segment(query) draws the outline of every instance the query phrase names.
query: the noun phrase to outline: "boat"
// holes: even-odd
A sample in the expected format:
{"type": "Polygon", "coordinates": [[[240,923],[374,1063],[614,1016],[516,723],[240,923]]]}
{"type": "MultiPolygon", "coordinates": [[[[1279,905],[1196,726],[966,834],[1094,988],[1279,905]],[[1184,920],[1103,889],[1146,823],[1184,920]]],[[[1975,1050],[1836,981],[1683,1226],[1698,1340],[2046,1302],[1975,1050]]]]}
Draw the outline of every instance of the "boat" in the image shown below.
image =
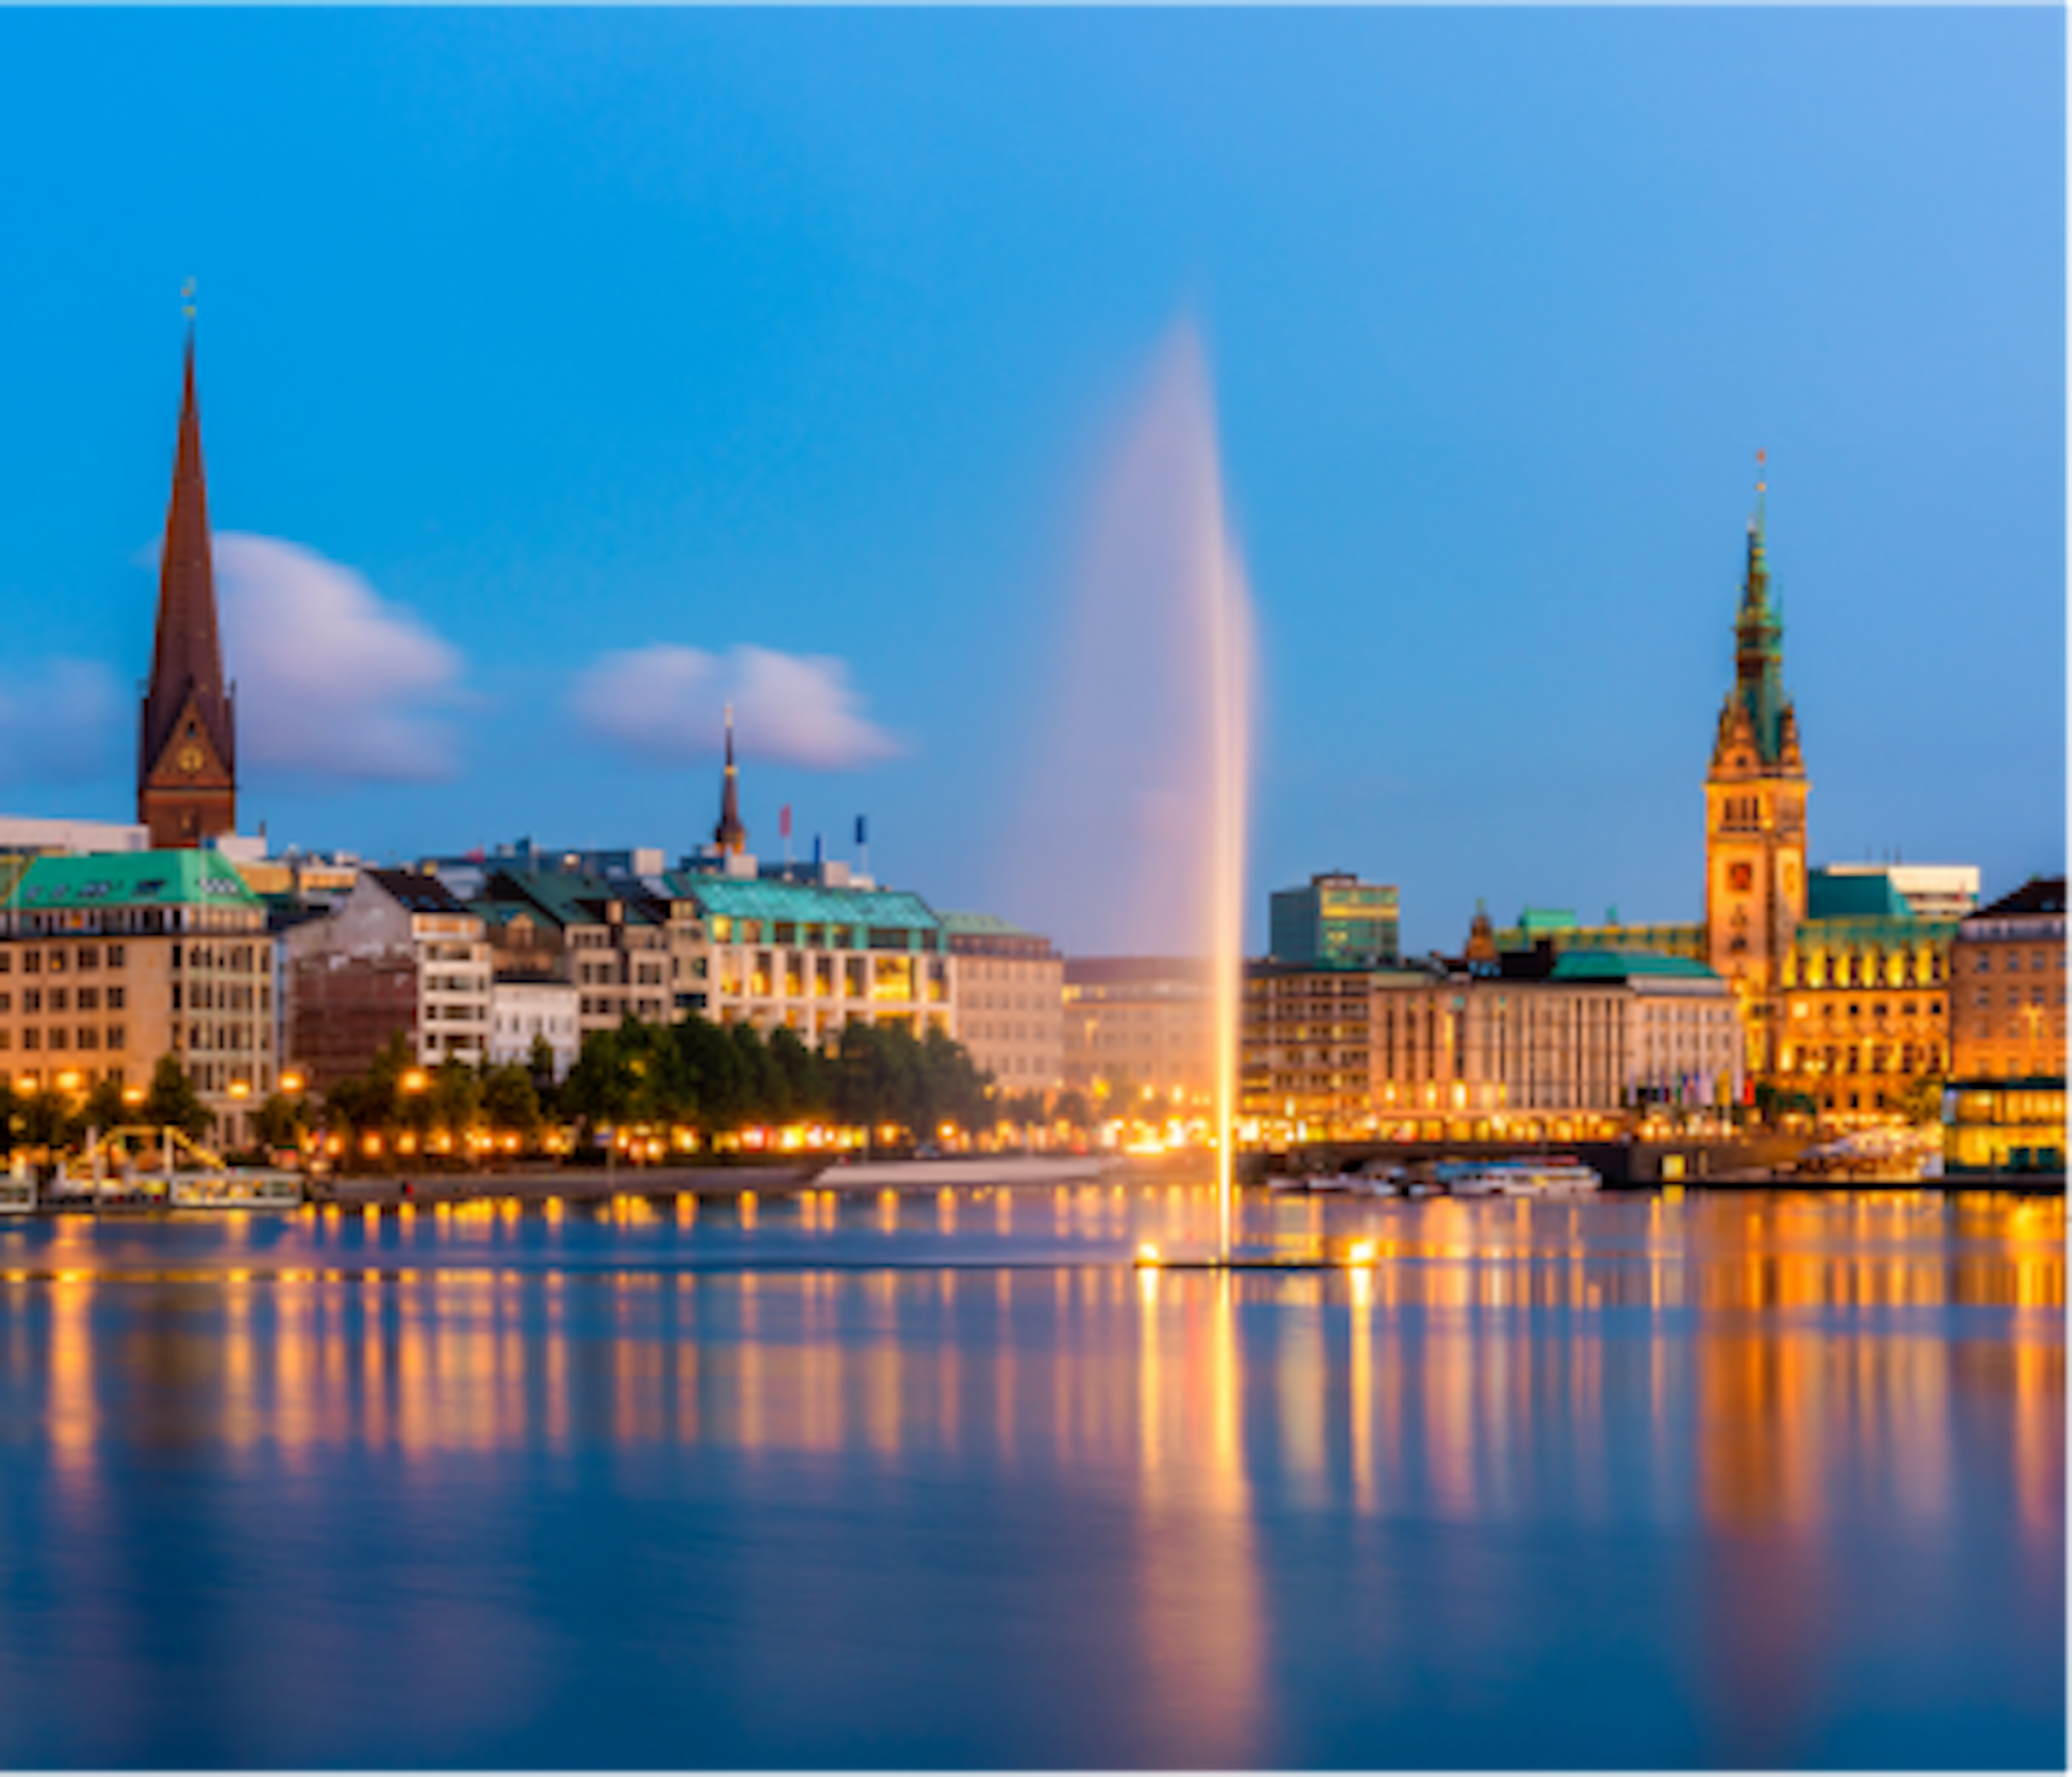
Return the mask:
{"type": "Polygon", "coordinates": [[[1458,1196],[1568,1197],[1584,1195],[1602,1189],[1602,1179],[1596,1171],[1571,1156],[1554,1157],[1517,1157],[1484,1161],[1441,1163],[1436,1170],[1437,1181],[1449,1194],[1458,1196]]]}
{"type": "Polygon", "coordinates": [[[167,1180],[166,1202],[171,1208],[219,1211],[297,1208],[304,1203],[303,1180],[294,1174],[224,1170],[221,1171],[176,1174],[167,1180]]]}
{"type": "Polygon", "coordinates": [[[38,1207],[38,1196],[35,1180],[26,1171],[14,1170],[0,1177],[0,1215],[27,1215],[34,1213],[38,1207]]]}

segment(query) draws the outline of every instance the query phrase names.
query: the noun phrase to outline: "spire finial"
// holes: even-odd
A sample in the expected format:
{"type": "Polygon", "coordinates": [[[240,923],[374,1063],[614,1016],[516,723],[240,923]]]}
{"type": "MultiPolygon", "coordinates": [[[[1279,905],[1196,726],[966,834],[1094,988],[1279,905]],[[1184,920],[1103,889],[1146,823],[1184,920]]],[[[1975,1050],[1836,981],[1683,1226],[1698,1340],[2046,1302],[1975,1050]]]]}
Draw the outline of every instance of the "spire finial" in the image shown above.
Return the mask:
{"type": "Polygon", "coordinates": [[[190,277],[183,281],[181,292],[183,315],[191,326],[195,319],[197,283],[194,278],[190,277]]]}
{"type": "Polygon", "coordinates": [[[1756,454],[1758,475],[1755,485],[1756,503],[1752,529],[1758,543],[1762,541],[1766,519],[1766,449],[1759,448],[1756,454]]]}

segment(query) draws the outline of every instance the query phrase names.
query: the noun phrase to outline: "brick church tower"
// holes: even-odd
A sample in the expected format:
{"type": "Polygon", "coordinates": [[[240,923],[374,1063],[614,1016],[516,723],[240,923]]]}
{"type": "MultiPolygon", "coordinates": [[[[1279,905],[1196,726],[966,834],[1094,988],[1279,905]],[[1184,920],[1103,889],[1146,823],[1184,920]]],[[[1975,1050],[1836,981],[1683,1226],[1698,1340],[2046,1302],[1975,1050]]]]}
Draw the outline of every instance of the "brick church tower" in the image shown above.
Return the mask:
{"type": "Polygon", "coordinates": [[[1808,789],[1794,708],[1782,689],[1782,616],[1772,600],[1765,544],[1764,483],[1758,483],[1758,504],[1749,529],[1746,575],[1737,621],[1737,682],[1721,707],[1706,788],[1708,812],[1706,904],[1708,961],[1738,995],[1749,1035],[1751,1071],[1762,1074],[1774,1069],[1778,1035],[1776,1014],[1782,969],[1807,906],[1806,804],[1808,789]]]}
{"type": "Polygon", "coordinates": [[[147,827],[153,848],[192,848],[236,829],[236,742],[233,699],[224,683],[216,611],[195,383],[194,341],[191,328],[186,349],[184,383],[172,488],[164,541],[152,672],[141,710],[138,820],[147,827]]]}

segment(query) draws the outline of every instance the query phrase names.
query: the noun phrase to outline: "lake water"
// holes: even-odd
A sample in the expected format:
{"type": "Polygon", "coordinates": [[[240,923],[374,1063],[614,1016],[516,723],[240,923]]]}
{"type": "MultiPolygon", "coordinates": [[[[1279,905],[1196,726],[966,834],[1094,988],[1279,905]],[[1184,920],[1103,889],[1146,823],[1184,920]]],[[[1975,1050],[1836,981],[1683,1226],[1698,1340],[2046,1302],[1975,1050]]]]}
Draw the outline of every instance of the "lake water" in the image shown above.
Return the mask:
{"type": "Polygon", "coordinates": [[[1135,1243],[1207,1241],[1215,1206],[1198,1187],[1100,1187],[572,1210],[0,1226],[0,1761],[10,1765],[1585,1767],[2061,1765],[2066,1754],[2063,1203],[1999,1196],[1706,1195],[1589,1202],[1248,1203],[1252,1238],[1367,1234],[1382,1262],[1357,1275],[1136,1273],[1135,1243]]]}

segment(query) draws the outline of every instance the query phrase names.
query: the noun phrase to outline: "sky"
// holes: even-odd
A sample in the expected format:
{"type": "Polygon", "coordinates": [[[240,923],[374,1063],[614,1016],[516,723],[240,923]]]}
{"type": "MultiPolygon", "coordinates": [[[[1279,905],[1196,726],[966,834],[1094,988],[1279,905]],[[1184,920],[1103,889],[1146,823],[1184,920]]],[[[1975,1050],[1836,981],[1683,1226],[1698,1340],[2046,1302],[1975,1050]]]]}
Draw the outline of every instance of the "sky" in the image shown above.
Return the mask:
{"type": "Polygon", "coordinates": [[[230,668],[240,690],[243,825],[286,843],[397,858],[511,841],[689,849],[715,819],[720,705],[738,705],[751,843],[775,855],[779,808],[845,857],[861,812],[882,878],[1032,925],[1075,952],[1159,947],[1131,882],[1172,833],[1126,831],[1131,768],[1100,769],[1067,686],[1088,648],[1170,669],[1140,612],[1087,619],[1101,519],[1176,336],[1199,341],[1225,523],[1255,603],[1258,652],[1249,874],[1256,944],[1268,890],[1334,868],[1400,885],[1410,945],[1457,947],[1478,900],[1668,919],[1701,911],[1704,767],[1724,692],[1758,448],[1768,450],[1770,542],[1811,777],[1814,858],[1975,862],[1992,894],[2063,863],[2065,844],[2065,20],[2058,10],[1597,10],[0,12],[0,162],[7,166],[7,549],[0,553],[0,809],[127,820],[177,410],[183,279],[196,279],[204,428],[230,668]]]}

